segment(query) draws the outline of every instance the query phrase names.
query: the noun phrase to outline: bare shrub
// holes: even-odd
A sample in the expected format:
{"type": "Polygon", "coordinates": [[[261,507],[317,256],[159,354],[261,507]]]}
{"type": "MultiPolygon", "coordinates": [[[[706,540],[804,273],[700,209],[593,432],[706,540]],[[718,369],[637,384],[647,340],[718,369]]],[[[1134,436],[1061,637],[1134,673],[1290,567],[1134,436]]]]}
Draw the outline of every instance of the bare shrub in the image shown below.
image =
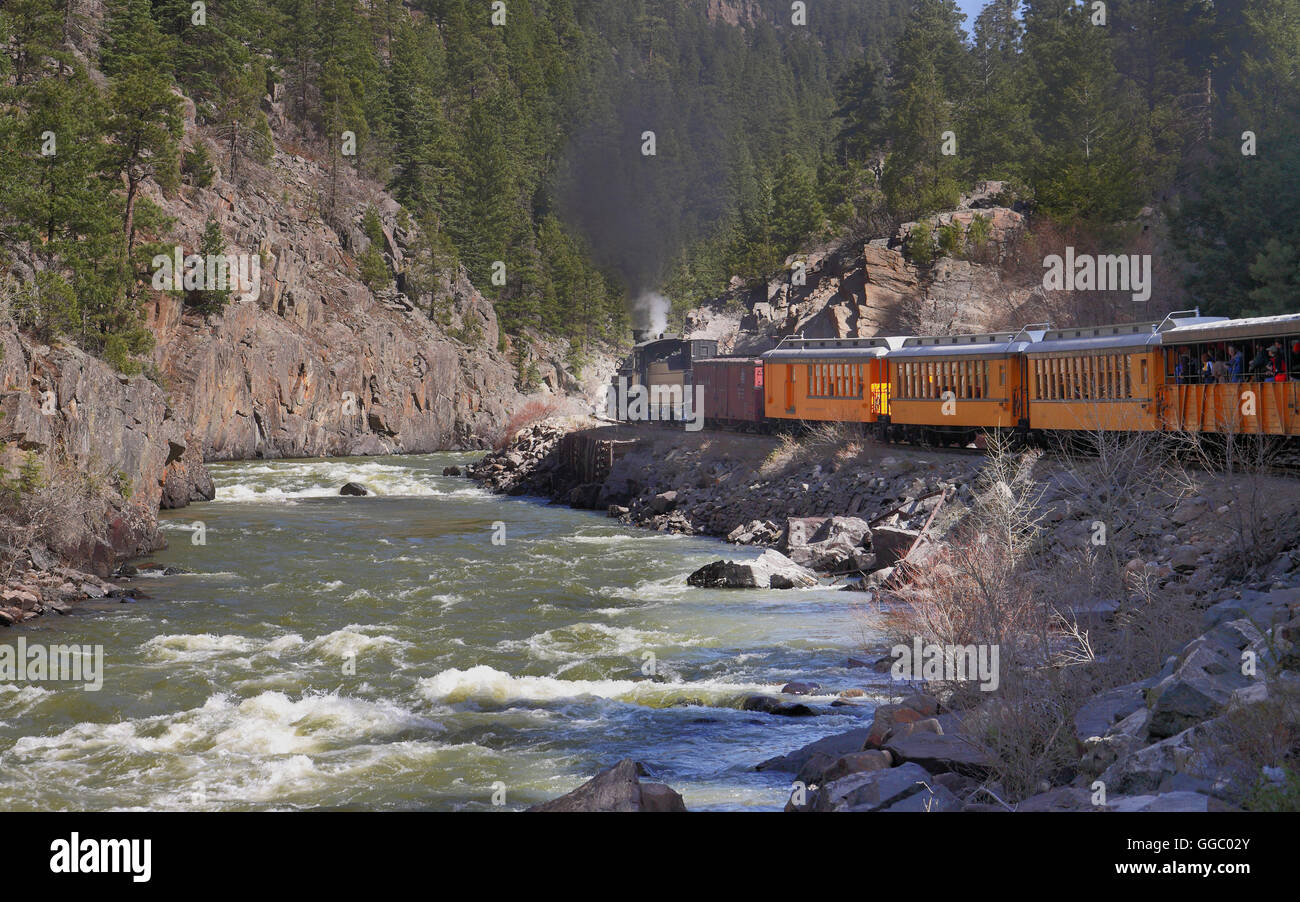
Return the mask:
{"type": "Polygon", "coordinates": [[[1174,452],[1175,448],[1162,434],[1138,431],[1126,432],[1099,430],[1081,433],[1057,442],[1052,455],[1063,464],[1057,483],[1074,516],[1089,525],[1089,587],[1102,598],[1123,598],[1126,588],[1125,567],[1143,553],[1137,527],[1153,508],[1171,506],[1196,490],[1195,481],[1174,452]]]}
{"type": "Polygon", "coordinates": [[[1208,474],[1219,474],[1230,497],[1226,512],[1216,514],[1216,524],[1233,553],[1225,563],[1224,575],[1230,578],[1242,578],[1264,566],[1290,547],[1296,532],[1296,511],[1284,511],[1280,517],[1273,516],[1279,488],[1284,499],[1293,490],[1290,484],[1280,485],[1275,473],[1280,463],[1282,444],[1275,436],[1241,432],[1239,420],[1218,423],[1219,434],[1182,433],[1178,435],[1180,446],[1194,465],[1208,474]]]}
{"type": "Polygon", "coordinates": [[[976,483],[975,497],[968,512],[950,531],[947,538],[933,546],[921,563],[903,562],[903,579],[888,599],[897,602],[896,623],[903,637],[920,637],[923,642],[953,646],[998,645],[1003,664],[1045,659],[1051,610],[1025,566],[1030,559],[1042,531],[1038,501],[1042,491],[1031,475],[1039,453],[1013,451],[1007,439],[990,435],[988,457],[976,483]]]}
{"type": "Polygon", "coordinates": [[[529,401],[509,419],[498,435],[493,445],[494,450],[501,451],[508,447],[518,433],[529,426],[556,415],[562,408],[562,402],[557,399],[529,401]]]}
{"type": "Polygon", "coordinates": [[[966,720],[964,728],[976,738],[992,764],[989,782],[997,784],[1010,800],[1018,801],[1070,780],[1081,756],[1074,734],[1074,714],[1091,694],[1090,684],[1073,669],[1004,669],[1000,689],[966,720]]]}
{"type": "Polygon", "coordinates": [[[759,475],[767,479],[776,478],[793,468],[795,458],[799,451],[799,441],[792,434],[784,433],[778,437],[777,445],[760,466],[759,475]]]}
{"type": "Polygon", "coordinates": [[[61,460],[48,470],[34,454],[28,454],[15,473],[5,471],[0,477],[0,578],[9,579],[14,575],[27,549],[36,546],[58,548],[95,529],[111,498],[118,495],[117,475],[95,469],[85,473],[70,461],[61,460]]]}

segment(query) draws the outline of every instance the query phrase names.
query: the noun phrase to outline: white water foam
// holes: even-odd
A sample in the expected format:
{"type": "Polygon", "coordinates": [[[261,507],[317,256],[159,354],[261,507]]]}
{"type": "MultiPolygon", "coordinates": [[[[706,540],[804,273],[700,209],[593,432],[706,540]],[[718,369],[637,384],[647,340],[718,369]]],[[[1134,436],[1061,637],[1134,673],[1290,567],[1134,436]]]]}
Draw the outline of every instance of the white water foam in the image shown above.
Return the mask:
{"type": "Polygon", "coordinates": [[[738,684],[707,681],[684,683],[664,683],[647,680],[564,680],[549,677],[517,676],[480,664],[467,670],[450,669],[418,682],[417,691],[430,701],[453,704],[470,701],[495,703],[522,702],[545,702],[586,697],[595,697],[661,709],[683,701],[698,700],[710,706],[729,707],[736,706],[744,696],[757,692],[772,691],[773,687],[754,684],[738,684]]]}
{"type": "Polygon", "coordinates": [[[491,497],[482,489],[407,466],[374,461],[354,462],[335,460],[318,461],[290,461],[252,466],[238,466],[215,470],[216,502],[260,502],[291,503],[300,499],[337,497],[342,486],[350,481],[365,484],[376,495],[387,497],[491,497]]]}

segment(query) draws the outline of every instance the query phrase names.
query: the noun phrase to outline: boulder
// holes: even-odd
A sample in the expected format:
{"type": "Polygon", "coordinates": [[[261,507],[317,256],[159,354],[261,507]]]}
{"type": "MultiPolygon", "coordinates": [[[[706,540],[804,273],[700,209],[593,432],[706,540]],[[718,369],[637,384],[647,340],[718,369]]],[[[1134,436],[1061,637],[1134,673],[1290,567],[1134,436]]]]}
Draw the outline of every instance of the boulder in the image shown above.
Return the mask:
{"type": "Polygon", "coordinates": [[[799,778],[807,783],[830,783],[856,773],[865,773],[890,768],[893,764],[893,757],[889,752],[882,750],[867,750],[843,756],[820,768],[818,773],[800,771],[799,778]]]}
{"type": "Polygon", "coordinates": [[[1089,790],[1078,787],[1057,787],[1025,799],[1015,806],[1017,812],[1026,812],[1087,811],[1092,809],[1092,796],[1089,790]]]}
{"type": "Polygon", "coordinates": [[[919,765],[907,763],[898,767],[853,774],[820,787],[810,798],[810,808],[815,811],[879,811],[924,790],[925,786],[932,784],[932,775],[919,765]]]}
{"type": "Polygon", "coordinates": [[[865,521],[855,517],[834,516],[825,518],[792,518],[787,521],[787,527],[783,536],[781,548],[795,563],[822,571],[841,571],[847,569],[866,569],[874,566],[875,557],[865,551],[871,536],[871,529],[865,521]]]}
{"type": "Polygon", "coordinates": [[[1196,769],[1197,755],[1194,749],[1197,734],[1201,727],[1193,727],[1178,734],[1124,756],[1106,769],[1099,778],[1105,784],[1111,794],[1139,794],[1156,792],[1166,780],[1178,774],[1193,773],[1196,769]]]}
{"type": "Polygon", "coordinates": [[[367,487],[362,484],[354,482],[349,482],[342,487],[339,493],[342,496],[359,497],[369,496],[371,492],[367,487]]]}
{"type": "Polygon", "coordinates": [[[721,560],[706,565],[690,575],[687,580],[689,585],[705,588],[762,588],[785,589],[816,586],[817,580],[814,575],[778,552],[768,549],[756,560],[736,562],[721,560]]]}
{"type": "Polygon", "coordinates": [[[1215,799],[1201,793],[1186,791],[1177,791],[1168,793],[1114,798],[1108,799],[1106,810],[1120,812],[1164,812],[1195,813],[1206,812],[1221,808],[1215,799]]]}
{"type": "Polygon", "coordinates": [[[872,548],[875,554],[875,566],[880,569],[896,566],[906,555],[920,536],[920,531],[889,526],[877,526],[871,533],[872,548]]]}
{"type": "Polygon", "coordinates": [[[1186,573],[1196,569],[1198,565],[1200,557],[1199,549],[1192,545],[1183,545],[1175,549],[1171,558],[1170,563],[1176,572],[1186,573]]]}
{"type": "Polygon", "coordinates": [[[1147,702],[1151,715],[1148,731],[1151,738],[1161,739],[1176,735],[1189,727],[1215,716],[1223,710],[1236,691],[1251,684],[1251,679],[1241,674],[1239,664],[1228,650],[1203,639],[1192,642],[1173,672],[1147,693],[1147,702]]]}
{"type": "Polygon", "coordinates": [[[678,502],[678,493],[675,491],[668,491],[656,495],[652,498],[649,504],[650,509],[655,513],[660,514],[668,513],[674,509],[678,502]]]}
{"type": "Polygon", "coordinates": [[[913,730],[908,735],[898,739],[891,738],[885,746],[896,761],[919,765],[931,773],[952,772],[978,779],[986,778],[990,769],[990,763],[985,753],[967,740],[959,736],[913,730]]]}
{"type": "Polygon", "coordinates": [[[911,709],[926,717],[933,717],[939,713],[940,707],[938,700],[930,696],[920,693],[916,693],[903,699],[900,704],[904,707],[911,709]]]}
{"type": "Polygon", "coordinates": [[[861,728],[819,739],[785,755],[768,759],[757,765],[756,770],[798,773],[814,755],[823,755],[832,761],[844,755],[863,750],[870,730],[861,728]]]}
{"type": "Polygon", "coordinates": [[[1147,742],[1150,713],[1145,707],[1140,707],[1101,736],[1093,735],[1082,741],[1084,752],[1081,764],[1088,773],[1100,773],[1115,762],[1143,747],[1147,742]]]}
{"type": "Polygon", "coordinates": [[[874,746],[880,746],[900,724],[911,724],[923,719],[922,715],[913,708],[902,705],[891,705],[880,705],[875,709],[873,722],[868,734],[867,743],[874,746]]]}
{"type": "Polygon", "coordinates": [[[640,778],[649,774],[643,765],[628,758],[603,771],[571,792],[554,800],[534,806],[527,810],[541,812],[605,812],[686,811],[682,797],[666,785],[652,782],[642,782],[640,778]]]}
{"type": "Polygon", "coordinates": [[[882,810],[888,812],[937,813],[961,811],[963,802],[948,788],[936,782],[932,782],[921,786],[920,791],[895,802],[882,810]]]}
{"type": "Polygon", "coordinates": [[[1090,739],[1102,737],[1116,724],[1144,706],[1144,691],[1154,685],[1153,680],[1142,680],[1100,693],[1081,706],[1075,715],[1075,736],[1081,742],[1086,742],[1090,739]]]}

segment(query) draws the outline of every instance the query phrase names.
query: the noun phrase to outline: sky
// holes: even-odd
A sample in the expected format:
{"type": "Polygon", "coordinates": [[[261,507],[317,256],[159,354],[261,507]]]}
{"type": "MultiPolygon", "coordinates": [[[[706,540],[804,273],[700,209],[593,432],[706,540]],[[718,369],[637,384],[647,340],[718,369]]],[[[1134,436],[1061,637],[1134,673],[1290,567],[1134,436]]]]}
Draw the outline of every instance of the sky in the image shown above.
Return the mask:
{"type": "Polygon", "coordinates": [[[967,16],[964,27],[968,33],[973,31],[974,23],[976,18],[988,0],[958,0],[958,5],[967,16]]]}

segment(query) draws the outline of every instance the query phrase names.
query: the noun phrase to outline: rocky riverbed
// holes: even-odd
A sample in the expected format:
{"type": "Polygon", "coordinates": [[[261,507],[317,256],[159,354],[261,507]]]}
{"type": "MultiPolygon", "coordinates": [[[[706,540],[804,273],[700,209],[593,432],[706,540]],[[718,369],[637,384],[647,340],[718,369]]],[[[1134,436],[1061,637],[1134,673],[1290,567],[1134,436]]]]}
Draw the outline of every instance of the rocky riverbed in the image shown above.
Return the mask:
{"type": "MultiPolygon", "coordinates": [[[[788,811],[1086,810],[1185,811],[1294,808],[1300,799],[1300,548],[1295,480],[1256,473],[1226,475],[1178,468],[1156,479],[1136,478],[1104,453],[1088,459],[1050,455],[1032,461],[1026,473],[1036,539],[1023,578],[1050,596],[1056,656],[1009,674],[1017,688],[983,697],[939,680],[899,681],[896,697],[877,708],[872,727],[845,732],[754,764],[756,768],[789,773],[792,787],[788,811]],[[1045,717],[1053,722],[1042,761],[1032,761],[1030,736],[1045,717]],[[1100,548],[1117,564],[1112,582],[1098,581],[1100,548]],[[1071,569],[1091,560],[1091,583],[1071,569]],[[1005,736],[1018,725],[1027,740],[1019,745],[1005,736]]],[[[714,435],[604,427],[570,421],[537,423],[521,431],[510,446],[479,461],[467,474],[500,493],[540,495],[572,506],[607,510],[610,516],[648,529],[725,536],[732,542],[770,547],[783,560],[729,571],[722,561],[691,577],[740,586],[760,583],[774,563],[869,591],[886,612],[934,586],[925,571],[953,567],[950,551],[972,517],[986,516],[988,498],[977,498],[987,464],[981,456],[905,448],[881,448],[847,438],[837,446],[821,436],[800,443],[759,436],[714,435]],[[573,433],[586,425],[588,440],[611,443],[604,465],[574,467],[573,433]]],[[[889,669],[887,648],[866,648],[860,665],[889,669]]],[[[778,716],[798,699],[774,698],[750,709],[778,716]]],[[[602,797],[589,785],[580,798],[602,797]]]]}

